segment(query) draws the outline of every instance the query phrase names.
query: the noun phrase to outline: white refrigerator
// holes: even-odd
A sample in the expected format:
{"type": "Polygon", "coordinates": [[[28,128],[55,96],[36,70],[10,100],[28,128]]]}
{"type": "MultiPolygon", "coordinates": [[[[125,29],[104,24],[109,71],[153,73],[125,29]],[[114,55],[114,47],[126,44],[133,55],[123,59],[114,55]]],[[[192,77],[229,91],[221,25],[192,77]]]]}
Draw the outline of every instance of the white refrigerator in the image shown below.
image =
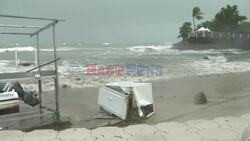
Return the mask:
{"type": "Polygon", "coordinates": [[[149,118],[151,116],[155,114],[155,109],[153,103],[152,84],[150,83],[146,83],[124,82],[116,82],[114,83],[109,83],[99,88],[98,104],[106,111],[124,120],[125,120],[129,117],[129,112],[132,108],[136,107],[136,112],[138,112],[139,117],[149,118]]]}

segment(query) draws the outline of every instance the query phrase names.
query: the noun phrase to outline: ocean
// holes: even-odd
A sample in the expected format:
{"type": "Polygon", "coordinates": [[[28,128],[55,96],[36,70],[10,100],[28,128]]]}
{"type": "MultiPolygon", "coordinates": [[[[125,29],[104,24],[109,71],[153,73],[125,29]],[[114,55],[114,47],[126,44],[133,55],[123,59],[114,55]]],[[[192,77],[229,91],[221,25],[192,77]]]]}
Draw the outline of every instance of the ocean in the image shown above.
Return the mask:
{"type": "MultiPolygon", "coordinates": [[[[218,74],[250,71],[250,51],[238,49],[225,49],[193,50],[178,50],[171,48],[173,47],[172,43],[168,43],[147,45],[119,45],[107,43],[96,45],[83,45],[85,44],[69,45],[66,44],[58,46],[58,55],[61,59],[58,66],[60,77],[60,85],[62,86],[74,88],[89,87],[96,87],[109,82],[120,81],[137,81],[144,82],[142,81],[168,79],[178,77],[197,75],[218,74]],[[86,75],[87,71],[87,64],[94,64],[105,67],[109,65],[118,66],[124,66],[123,76],[90,76],[86,75]],[[131,64],[147,66],[162,66],[162,75],[155,75],[147,76],[149,75],[127,76],[127,64],[131,64]]],[[[7,47],[0,47],[0,72],[2,73],[6,72],[25,71],[34,67],[34,65],[27,67],[15,66],[15,50],[18,50],[18,57],[22,63],[22,61],[35,61],[34,48],[31,46],[22,46],[7,47]]],[[[53,60],[53,47],[43,46],[40,50],[41,64],[48,62],[53,60]]],[[[46,89],[51,89],[54,81],[44,81],[46,89]]],[[[32,83],[27,82],[25,87],[35,89],[32,83]]],[[[49,65],[41,69],[53,69],[53,65],[49,65]]]]}

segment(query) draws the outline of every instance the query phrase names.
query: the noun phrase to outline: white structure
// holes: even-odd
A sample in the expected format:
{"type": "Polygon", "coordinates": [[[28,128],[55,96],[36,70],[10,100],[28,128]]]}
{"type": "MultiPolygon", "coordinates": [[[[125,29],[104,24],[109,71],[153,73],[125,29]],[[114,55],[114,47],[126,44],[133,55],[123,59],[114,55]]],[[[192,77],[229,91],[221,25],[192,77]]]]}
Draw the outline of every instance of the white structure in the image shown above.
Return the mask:
{"type": "Polygon", "coordinates": [[[211,30],[207,28],[202,27],[198,29],[197,32],[202,34],[202,37],[206,37],[206,33],[212,32],[211,31],[211,30]]]}
{"type": "Polygon", "coordinates": [[[211,30],[207,28],[202,27],[198,29],[197,32],[211,32],[211,30]]]}
{"type": "Polygon", "coordinates": [[[152,88],[152,84],[150,83],[144,83],[124,82],[114,82],[116,83],[111,83],[107,84],[99,89],[98,103],[102,108],[108,112],[117,116],[124,120],[128,118],[128,114],[130,110],[135,109],[138,111],[138,115],[141,117],[145,117],[147,118],[153,115],[155,112],[153,104],[152,88]]]}

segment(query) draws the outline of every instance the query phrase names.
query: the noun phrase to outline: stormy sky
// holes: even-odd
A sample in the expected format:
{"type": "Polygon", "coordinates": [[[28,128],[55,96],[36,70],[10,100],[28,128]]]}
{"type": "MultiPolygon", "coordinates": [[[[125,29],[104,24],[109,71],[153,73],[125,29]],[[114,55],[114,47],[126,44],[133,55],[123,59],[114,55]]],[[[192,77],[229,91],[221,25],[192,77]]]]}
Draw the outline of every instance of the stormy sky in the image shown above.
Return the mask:
{"type": "MultiPolygon", "coordinates": [[[[153,43],[176,42],[179,28],[184,21],[191,21],[191,11],[194,6],[199,6],[205,14],[204,16],[206,20],[210,20],[219,9],[227,4],[238,4],[241,14],[250,17],[249,0],[0,0],[0,14],[7,14],[27,16],[49,17],[62,19],[66,19],[66,21],[58,25],[57,30],[57,38],[60,43],[66,42],[67,43],[91,43],[95,44],[107,42],[124,44],[139,43],[153,43]]],[[[24,37],[11,36],[3,37],[1,36],[1,43],[7,42],[18,43],[23,41],[24,37]]],[[[43,42],[49,42],[48,34],[45,32],[43,42]]],[[[6,18],[0,18],[0,23],[7,23],[6,18]]],[[[23,22],[12,20],[10,24],[18,24],[23,22]]],[[[27,24],[39,24],[34,22],[28,21],[27,24]]],[[[7,30],[1,28],[2,32],[7,30]]]]}

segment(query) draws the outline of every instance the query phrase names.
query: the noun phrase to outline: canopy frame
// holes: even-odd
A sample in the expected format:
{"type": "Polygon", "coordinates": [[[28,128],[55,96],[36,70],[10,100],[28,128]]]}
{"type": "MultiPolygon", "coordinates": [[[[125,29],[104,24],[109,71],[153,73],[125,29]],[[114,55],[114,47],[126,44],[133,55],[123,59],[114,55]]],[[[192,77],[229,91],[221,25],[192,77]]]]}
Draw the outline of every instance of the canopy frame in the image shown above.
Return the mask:
{"type": "MultiPolygon", "coordinates": [[[[10,28],[15,29],[19,28],[24,29],[36,29],[35,31],[31,32],[0,32],[0,34],[5,35],[15,35],[28,36],[32,37],[36,36],[36,47],[35,60],[37,69],[36,74],[33,78],[34,79],[38,80],[38,85],[40,104],[40,110],[42,111],[43,106],[42,105],[42,81],[42,77],[37,78],[37,76],[42,76],[42,72],[40,69],[40,63],[39,42],[39,34],[44,31],[52,27],[52,32],[53,48],[53,52],[54,60],[54,67],[55,69],[53,74],[54,82],[55,88],[54,86],[55,92],[55,104],[56,108],[55,111],[55,115],[57,116],[56,120],[60,120],[59,98],[59,89],[58,74],[57,59],[58,61],[57,55],[56,40],[55,27],[58,22],[65,21],[65,20],[49,18],[31,17],[24,16],[8,15],[4,15],[0,14],[0,18],[19,19],[25,20],[44,21],[49,21],[49,23],[45,25],[41,26],[33,25],[22,25],[4,24],[0,24],[0,27],[5,28],[10,28]]],[[[20,79],[19,73],[13,73],[6,79],[1,79],[0,77],[0,81],[12,80],[22,80],[26,78],[27,76],[30,78],[29,72],[25,72],[28,73],[23,75],[20,79]]],[[[0,74],[0,76],[3,75],[8,74],[10,73],[2,73],[4,74],[0,74]]]]}

